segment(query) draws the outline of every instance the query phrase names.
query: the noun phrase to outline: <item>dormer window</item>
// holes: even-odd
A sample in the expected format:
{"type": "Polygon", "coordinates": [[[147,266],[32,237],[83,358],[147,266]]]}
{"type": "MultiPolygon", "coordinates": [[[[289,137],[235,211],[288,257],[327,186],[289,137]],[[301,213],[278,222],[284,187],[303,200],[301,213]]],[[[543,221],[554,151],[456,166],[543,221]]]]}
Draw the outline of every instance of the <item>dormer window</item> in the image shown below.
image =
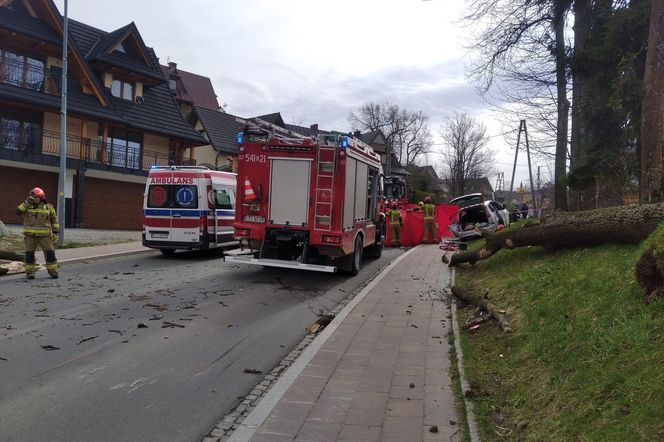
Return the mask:
{"type": "Polygon", "coordinates": [[[114,51],[121,52],[121,53],[125,53],[127,52],[122,42],[121,41],[114,49],[114,51]]]}
{"type": "Polygon", "coordinates": [[[121,98],[126,100],[133,101],[134,97],[134,83],[116,79],[114,79],[111,86],[111,94],[115,97],[121,98]]]}
{"type": "Polygon", "coordinates": [[[172,78],[170,79],[169,80],[169,86],[172,91],[176,91],[177,87],[177,80],[172,78]]]}

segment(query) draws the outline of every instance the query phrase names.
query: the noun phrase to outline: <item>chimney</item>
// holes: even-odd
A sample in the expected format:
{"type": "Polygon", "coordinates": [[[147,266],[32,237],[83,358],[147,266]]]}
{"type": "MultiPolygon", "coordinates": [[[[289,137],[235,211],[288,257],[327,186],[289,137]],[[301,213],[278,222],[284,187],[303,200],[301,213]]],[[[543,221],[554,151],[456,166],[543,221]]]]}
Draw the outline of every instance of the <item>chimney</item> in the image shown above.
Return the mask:
{"type": "Polygon", "coordinates": [[[358,140],[361,136],[361,131],[357,130],[353,133],[353,134],[355,138],[358,138],[358,140]]]}
{"type": "Polygon", "coordinates": [[[318,130],[318,124],[314,124],[310,125],[310,130],[313,132],[318,132],[319,128],[318,130]]]}
{"type": "Polygon", "coordinates": [[[177,63],[168,61],[168,65],[169,69],[171,72],[177,70],[177,63]]]}

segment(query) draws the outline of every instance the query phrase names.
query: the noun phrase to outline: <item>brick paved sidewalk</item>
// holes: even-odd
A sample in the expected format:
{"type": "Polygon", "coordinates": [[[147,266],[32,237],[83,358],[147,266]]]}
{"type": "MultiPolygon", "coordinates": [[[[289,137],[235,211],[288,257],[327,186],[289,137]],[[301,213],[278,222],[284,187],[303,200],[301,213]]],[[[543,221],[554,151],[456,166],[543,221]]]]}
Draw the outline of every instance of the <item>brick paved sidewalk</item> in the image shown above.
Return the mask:
{"type": "MultiPolygon", "coordinates": [[[[462,440],[462,431],[459,427],[450,375],[449,347],[447,336],[450,324],[448,304],[442,300],[442,289],[449,285],[450,269],[440,261],[441,253],[437,246],[421,246],[408,252],[366,294],[331,334],[290,385],[264,420],[260,422],[260,403],[230,440],[273,441],[290,441],[379,440],[383,441],[462,440]],[[438,432],[430,432],[431,426],[437,426],[438,432]]],[[[321,345],[318,338],[325,339],[322,333],[311,346],[321,345]]],[[[281,393],[271,391],[273,397],[281,393]]],[[[272,390],[280,389],[277,383],[272,390]]]]}

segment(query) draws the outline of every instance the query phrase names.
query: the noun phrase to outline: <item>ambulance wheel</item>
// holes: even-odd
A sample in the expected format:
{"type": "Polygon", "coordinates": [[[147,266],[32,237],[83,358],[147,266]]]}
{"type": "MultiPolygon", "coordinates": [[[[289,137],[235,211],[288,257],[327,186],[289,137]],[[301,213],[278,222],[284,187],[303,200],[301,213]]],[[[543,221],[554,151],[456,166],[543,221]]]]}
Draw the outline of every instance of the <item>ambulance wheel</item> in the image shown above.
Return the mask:
{"type": "Polygon", "coordinates": [[[175,249],[160,249],[160,251],[163,255],[168,256],[170,256],[174,254],[175,253],[175,249]]]}
{"type": "Polygon", "coordinates": [[[363,242],[362,238],[359,234],[355,241],[355,245],[349,272],[352,275],[357,275],[360,270],[362,262],[363,246],[363,242]]]}

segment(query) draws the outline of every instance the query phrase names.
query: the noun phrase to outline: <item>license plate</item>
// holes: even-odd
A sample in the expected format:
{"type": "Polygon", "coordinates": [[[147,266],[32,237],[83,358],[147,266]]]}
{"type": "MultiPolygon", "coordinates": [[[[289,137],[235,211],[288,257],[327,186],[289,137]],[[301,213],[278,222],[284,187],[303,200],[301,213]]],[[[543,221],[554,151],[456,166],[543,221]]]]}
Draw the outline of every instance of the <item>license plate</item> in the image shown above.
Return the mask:
{"type": "Polygon", "coordinates": [[[248,222],[260,223],[264,223],[265,222],[265,218],[261,216],[254,216],[248,215],[243,218],[243,221],[248,222]]]}
{"type": "Polygon", "coordinates": [[[166,232],[151,232],[151,238],[158,239],[167,239],[168,237],[168,233],[166,232]]]}

